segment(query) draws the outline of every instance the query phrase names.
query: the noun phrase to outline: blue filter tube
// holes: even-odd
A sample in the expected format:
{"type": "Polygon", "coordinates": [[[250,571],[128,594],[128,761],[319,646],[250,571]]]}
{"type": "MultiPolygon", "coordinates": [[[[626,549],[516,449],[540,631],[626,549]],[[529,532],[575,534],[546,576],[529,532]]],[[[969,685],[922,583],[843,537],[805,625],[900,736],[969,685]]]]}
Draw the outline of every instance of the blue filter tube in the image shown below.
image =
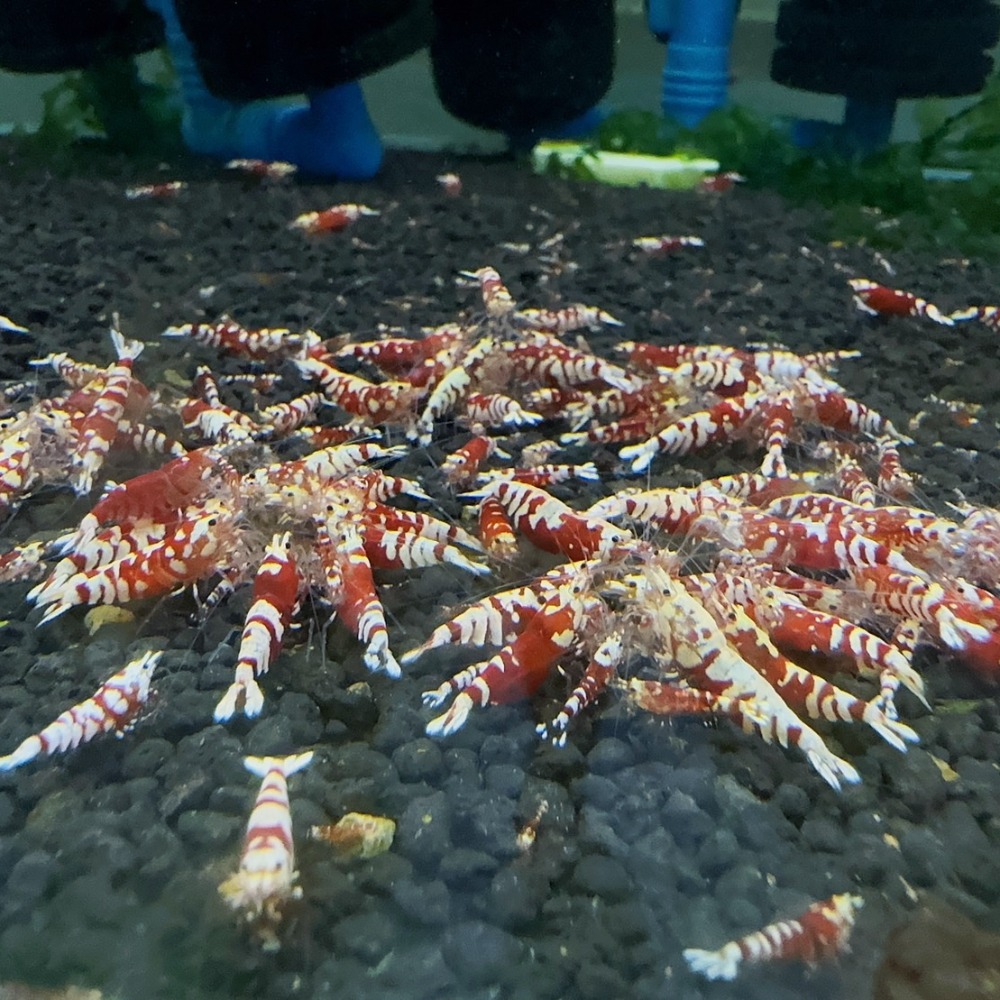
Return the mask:
{"type": "Polygon", "coordinates": [[[651,31],[662,40],[668,40],[667,62],[664,69],[661,101],[663,113],[687,126],[697,125],[708,113],[726,104],[729,78],[729,54],[738,0],[649,0],[648,21],[651,31]]]}
{"type": "Polygon", "coordinates": [[[308,173],[357,180],[373,178],[381,166],[383,151],[381,141],[368,114],[359,85],[355,81],[308,95],[307,100],[291,104],[277,101],[230,102],[212,95],[199,72],[192,46],[182,29],[172,0],[145,0],[146,6],[163,18],[167,43],[180,87],[183,103],[182,134],[186,145],[194,152],[220,159],[251,158],[292,162],[308,173]]]}

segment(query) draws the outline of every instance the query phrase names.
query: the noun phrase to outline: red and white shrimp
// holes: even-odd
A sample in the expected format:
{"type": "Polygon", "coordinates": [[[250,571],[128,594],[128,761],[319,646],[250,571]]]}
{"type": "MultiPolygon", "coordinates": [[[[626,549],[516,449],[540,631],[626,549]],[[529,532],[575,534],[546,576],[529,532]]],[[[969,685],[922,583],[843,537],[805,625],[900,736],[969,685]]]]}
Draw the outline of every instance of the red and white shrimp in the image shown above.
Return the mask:
{"type": "Polygon", "coordinates": [[[233,516],[228,504],[219,499],[204,503],[200,511],[168,529],[163,540],[132,553],[112,563],[68,576],[47,580],[30,595],[37,605],[47,609],[39,624],[47,623],[76,605],[113,604],[158,596],[201,579],[215,571],[221,562],[231,559],[234,541],[233,516]]]}
{"type": "Polygon", "coordinates": [[[247,615],[241,639],[234,680],[214,710],[213,718],[217,722],[229,720],[241,705],[247,717],[258,716],[263,706],[263,694],[256,679],[267,672],[271,663],[280,653],[285,632],[295,608],[300,579],[296,564],[290,553],[291,535],[287,533],[274,535],[257,570],[253,592],[253,601],[247,615]]]}
{"type": "Polygon", "coordinates": [[[341,231],[362,217],[379,216],[380,212],[362,204],[349,203],[332,206],[324,210],[302,213],[289,224],[289,228],[299,230],[309,235],[341,231]]]}
{"type": "Polygon", "coordinates": [[[492,499],[497,502],[509,518],[512,525],[541,550],[555,554],[560,553],[574,561],[600,554],[607,555],[628,542],[630,537],[625,531],[604,520],[579,513],[538,487],[512,480],[498,479],[489,483],[480,490],[464,496],[484,500],[492,499]]]}
{"type": "Polygon", "coordinates": [[[260,159],[237,158],[230,160],[224,164],[224,169],[233,170],[238,170],[250,176],[273,182],[287,180],[298,172],[298,168],[295,164],[283,161],[271,161],[260,159]]]}
{"type": "Polygon", "coordinates": [[[244,757],[244,765],[251,773],[261,777],[262,781],[247,827],[238,872],[219,885],[219,891],[226,903],[259,931],[265,950],[276,950],[279,946],[275,932],[285,903],[301,897],[301,889],[295,885],[297,877],[287,783],[289,777],[307,766],[313,758],[313,751],[285,757],[244,757]]]}
{"type": "Polygon", "coordinates": [[[604,325],[618,327],[625,325],[609,313],[599,307],[574,304],[557,310],[530,308],[517,311],[514,316],[515,324],[522,328],[558,335],[585,328],[598,329],[604,325]]]}
{"type": "Polygon", "coordinates": [[[461,276],[478,282],[487,316],[491,319],[499,319],[510,315],[516,309],[516,303],[495,268],[486,265],[472,272],[460,272],[461,276]]]}
{"type": "Polygon", "coordinates": [[[834,895],[825,900],[814,903],[802,914],[794,919],[779,921],[727,944],[715,951],[692,948],[684,950],[683,955],[692,970],[712,980],[731,980],[735,978],[740,965],[778,960],[801,959],[810,964],[833,957],[848,949],[849,938],[855,922],[857,912],[864,904],[860,896],[845,893],[834,895]]]}
{"type": "Polygon", "coordinates": [[[460,196],[462,192],[462,182],[460,177],[457,173],[451,172],[437,175],[435,179],[442,190],[448,197],[456,198],[460,196]]]}
{"type": "Polygon", "coordinates": [[[129,200],[172,198],[177,195],[188,187],[187,183],[183,181],[170,181],[144,185],[133,186],[125,188],[125,197],[129,200]]]}
{"type": "Polygon", "coordinates": [[[11,753],[0,758],[0,771],[12,770],[40,756],[68,751],[104,732],[113,732],[120,737],[130,729],[147,703],[151,693],[150,681],[162,653],[150,651],[132,661],[102,684],[91,697],[66,710],[54,721],[38,733],[27,738],[11,753]]]}
{"type": "Polygon", "coordinates": [[[170,338],[187,338],[205,346],[236,356],[259,361],[288,356],[302,351],[307,345],[308,337],[285,328],[265,328],[249,329],[236,322],[227,314],[214,323],[188,323],[166,328],[160,336],[170,338]]]}
{"type": "Polygon", "coordinates": [[[876,282],[863,278],[854,278],[847,281],[853,292],[853,300],[858,309],[870,315],[881,316],[896,316],[925,317],[937,323],[948,326],[953,326],[955,321],[949,316],[942,314],[934,304],[909,292],[889,288],[876,282]]]}
{"type": "Polygon", "coordinates": [[[650,256],[656,257],[670,255],[686,247],[700,248],[705,246],[704,239],[691,235],[674,236],[669,235],[638,237],[632,241],[632,246],[650,256]]]}
{"type": "Polygon", "coordinates": [[[517,637],[488,660],[465,669],[435,689],[423,693],[424,705],[438,707],[452,694],[457,695],[448,710],[428,723],[425,730],[431,736],[446,736],[462,728],[473,706],[516,702],[533,694],[543,682],[551,668],[573,645],[585,613],[584,601],[571,581],[556,590],[517,637]]]}
{"type": "Polygon", "coordinates": [[[80,427],[78,441],[72,460],[73,468],[69,481],[77,495],[87,493],[92,488],[95,475],[100,469],[117,435],[119,424],[123,418],[131,386],[133,363],[145,346],[137,341],[126,341],[119,330],[111,329],[111,336],[118,358],[117,363],[109,369],[103,386],[80,427]]]}

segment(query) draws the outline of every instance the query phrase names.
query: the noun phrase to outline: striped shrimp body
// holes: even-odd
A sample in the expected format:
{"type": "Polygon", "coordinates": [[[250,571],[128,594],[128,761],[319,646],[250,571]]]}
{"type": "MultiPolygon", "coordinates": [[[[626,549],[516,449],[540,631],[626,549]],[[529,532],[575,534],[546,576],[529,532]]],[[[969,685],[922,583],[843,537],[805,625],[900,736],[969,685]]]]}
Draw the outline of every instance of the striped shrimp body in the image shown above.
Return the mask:
{"type": "Polygon", "coordinates": [[[857,783],[861,777],[851,764],[834,755],[815,732],[794,714],[771,684],[733,648],[708,611],[665,570],[651,563],[644,567],[641,575],[631,578],[637,604],[649,617],[652,635],[657,643],[656,656],[670,672],[681,671],[682,678],[700,689],[740,701],[747,700],[752,711],[743,711],[743,729],[748,732],[756,730],[766,742],[776,741],[783,746],[797,745],[820,775],[838,791],[842,781],[857,783]]]}
{"type": "Polygon", "coordinates": [[[100,525],[113,523],[126,524],[145,519],[164,521],[208,492],[212,473],[217,470],[221,456],[213,448],[201,448],[169,461],[160,468],[125,481],[113,487],[99,500],[81,522],[78,535],[85,535],[97,530],[100,525]]]}
{"type": "Polygon", "coordinates": [[[75,748],[102,733],[113,732],[120,737],[133,725],[149,699],[152,674],[161,656],[160,652],[148,652],[131,662],[103,683],[91,697],[66,710],[54,721],[38,733],[27,738],[11,753],[0,758],[0,771],[12,770],[40,756],[64,752],[75,748]]]}
{"type": "Polygon", "coordinates": [[[0,512],[6,512],[21,497],[28,491],[38,478],[38,471],[34,468],[31,439],[25,431],[8,434],[0,443],[0,512]]]}
{"type": "Polygon", "coordinates": [[[575,581],[569,581],[557,590],[531,618],[522,632],[489,660],[473,665],[432,691],[424,692],[423,699],[426,705],[438,707],[452,694],[457,694],[449,709],[428,723],[425,731],[432,736],[446,736],[462,728],[472,707],[519,701],[533,694],[543,682],[552,666],[575,644],[578,630],[585,616],[585,605],[575,581]]]}
{"type": "Polygon", "coordinates": [[[118,431],[118,426],[124,415],[131,385],[133,363],[144,348],[138,341],[126,341],[120,331],[112,328],[111,335],[118,358],[117,363],[109,370],[104,385],[82,423],[77,445],[72,458],[71,486],[78,495],[86,493],[92,488],[95,476],[102,466],[118,431]]]}
{"type": "Polygon", "coordinates": [[[279,655],[285,632],[294,611],[299,590],[300,578],[296,564],[290,553],[291,537],[288,532],[274,535],[256,574],[253,591],[253,600],[246,618],[240,644],[234,680],[215,708],[213,719],[218,722],[229,720],[241,705],[245,716],[252,717],[259,715],[263,706],[263,694],[256,679],[267,672],[272,661],[279,655]]]}
{"type": "Polygon", "coordinates": [[[335,526],[321,526],[335,541],[335,545],[320,547],[321,558],[326,555],[324,568],[329,579],[338,581],[337,591],[329,594],[338,614],[365,646],[364,662],[372,672],[383,671],[392,677],[400,677],[401,670],[390,648],[385,614],[373,579],[372,566],[365,549],[364,541],[356,525],[345,519],[340,519],[335,526]]]}
{"type": "Polygon", "coordinates": [[[297,877],[287,783],[289,777],[307,766],[314,756],[310,751],[287,757],[246,757],[243,764],[252,774],[262,777],[262,782],[247,827],[238,871],[219,886],[219,891],[225,902],[259,931],[265,950],[275,950],[279,947],[275,929],[287,902],[301,897],[301,889],[295,885],[297,877]]]}
{"type": "Polygon", "coordinates": [[[812,965],[847,950],[857,911],[864,905],[861,897],[849,894],[838,894],[813,904],[797,918],[776,922],[732,942],[715,951],[692,948],[686,949],[683,954],[691,969],[711,980],[734,980],[741,965],[780,960],[803,960],[812,965]]]}
{"type": "Polygon", "coordinates": [[[115,604],[137,599],[155,597],[208,576],[222,564],[228,564],[233,558],[234,533],[232,516],[223,501],[211,501],[200,507],[200,513],[181,522],[170,530],[161,542],[130,554],[110,564],[54,581],[52,586],[43,585],[34,595],[36,605],[48,608],[39,624],[47,623],[77,605],[115,604]]]}
{"type": "Polygon", "coordinates": [[[887,287],[865,278],[853,278],[848,283],[852,289],[854,302],[859,310],[873,316],[883,316],[924,317],[942,325],[953,326],[955,321],[952,317],[942,314],[936,306],[912,293],[887,287]]]}
{"type": "Polygon", "coordinates": [[[192,323],[169,327],[161,335],[170,338],[188,338],[198,343],[225,353],[253,360],[267,360],[290,355],[301,351],[306,343],[306,338],[285,328],[271,328],[247,329],[228,316],[224,316],[216,323],[192,323]]]}
{"type": "Polygon", "coordinates": [[[588,558],[597,554],[609,554],[633,539],[627,532],[603,520],[578,513],[540,488],[512,480],[498,479],[491,482],[482,489],[465,497],[496,501],[506,513],[514,527],[543,551],[562,554],[574,561],[588,558]]]}

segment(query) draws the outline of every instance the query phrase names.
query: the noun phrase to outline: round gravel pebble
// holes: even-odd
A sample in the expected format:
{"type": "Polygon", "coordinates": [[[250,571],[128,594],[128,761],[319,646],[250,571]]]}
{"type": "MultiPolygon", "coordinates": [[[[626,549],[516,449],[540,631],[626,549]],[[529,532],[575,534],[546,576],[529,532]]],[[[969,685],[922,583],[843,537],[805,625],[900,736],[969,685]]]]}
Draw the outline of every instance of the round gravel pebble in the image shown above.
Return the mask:
{"type": "Polygon", "coordinates": [[[440,861],[451,848],[450,828],[452,819],[452,812],[447,798],[442,791],[433,795],[416,799],[409,803],[398,822],[394,844],[401,854],[410,859],[419,870],[427,872],[435,871],[440,861]]]}
{"type": "Polygon", "coordinates": [[[447,964],[461,984],[475,986],[502,983],[509,979],[520,963],[524,947],[514,936],[494,926],[478,921],[465,921],[444,929],[441,940],[442,953],[447,964]]]}
{"type": "Polygon", "coordinates": [[[587,765],[591,772],[600,775],[611,775],[621,771],[633,763],[635,754],[626,742],[613,738],[604,738],[599,741],[587,755],[587,765]]]}
{"type": "Polygon", "coordinates": [[[45,894],[55,878],[59,867],[51,854],[41,851],[31,851],[17,861],[6,880],[4,891],[4,901],[6,905],[29,907],[45,894]]]}
{"type": "Polygon", "coordinates": [[[183,812],[178,816],[176,825],[178,834],[195,848],[219,851],[234,841],[242,824],[237,818],[206,810],[191,810],[183,812]]]}
{"type": "Polygon", "coordinates": [[[573,872],[572,885],[575,890],[607,900],[622,900],[633,890],[631,880],[622,864],[615,859],[596,855],[588,855],[577,864],[573,872]]]}
{"type": "Polygon", "coordinates": [[[677,844],[685,849],[693,847],[703,841],[715,827],[715,822],[709,815],[700,809],[692,797],[681,791],[673,791],[661,812],[665,828],[677,844]]]}
{"type": "Polygon", "coordinates": [[[426,781],[431,782],[435,781],[443,771],[443,755],[438,744],[425,737],[403,744],[392,753],[392,762],[395,767],[401,781],[406,782],[426,781]]]}
{"type": "Polygon", "coordinates": [[[435,927],[442,927],[450,923],[451,917],[450,893],[447,886],[441,880],[419,881],[408,877],[398,881],[392,890],[392,898],[406,916],[417,923],[435,927]]]}

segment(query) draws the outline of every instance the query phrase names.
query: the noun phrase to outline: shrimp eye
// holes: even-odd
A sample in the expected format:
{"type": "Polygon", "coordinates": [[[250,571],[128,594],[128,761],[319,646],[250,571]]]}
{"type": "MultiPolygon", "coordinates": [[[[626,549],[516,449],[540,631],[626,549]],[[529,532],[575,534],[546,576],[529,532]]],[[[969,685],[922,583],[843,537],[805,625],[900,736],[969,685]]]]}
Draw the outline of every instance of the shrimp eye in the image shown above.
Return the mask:
{"type": "Polygon", "coordinates": [[[217,525],[218,524],[218,520],[217,518],[213,518],[208,521],[208,526],[213,527],[217,525]]]}

